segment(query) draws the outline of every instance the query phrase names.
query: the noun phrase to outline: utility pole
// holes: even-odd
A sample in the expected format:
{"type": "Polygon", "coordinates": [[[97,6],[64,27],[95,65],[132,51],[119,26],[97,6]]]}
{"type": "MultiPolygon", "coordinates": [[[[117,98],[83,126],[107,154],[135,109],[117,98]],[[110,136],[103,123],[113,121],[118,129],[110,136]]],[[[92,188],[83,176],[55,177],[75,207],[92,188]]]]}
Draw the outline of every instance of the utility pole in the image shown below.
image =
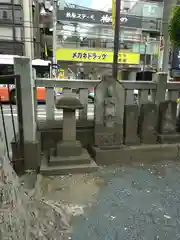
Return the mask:
{"type": "Polygon", "coordinates": [[[56,34],[57,30],[56,32],[57,28],[56,30],[57,24],[57,15],[56,17],[57,11],[57,0],[53,0],[53,71],[54,71],[56,70],[56,66],[55,65],[57,64],[56,57],[56,34]]]}
{"type": "Polygon", "coordinates": [[[23,0],[23,6],[24,24],[24,40],[25,56],[29,57],[31,59],[35,58],[34,57],[33,37],[33,29],[32,12],[32,0],[23,0]]]}
{"type": "Polygon", "coordinates": [[[118,60],[119,44],[119,38],[120,22],[120,14],[121,0],[116,0],[115,11],[115,19],[114,36],[114,48],[113,63],[112,70],[113,70],[112,74],[114,79],[117,80],[118,76],[118,60]]]}
{"type": "Polygon", "coordinates": [[[162,71],[168,73],[169,69],[169,57],[170,43],[168,29],[168,23],[172,12],[173,6],[174,8],[176,4],[176,0],[164,0],[163,16],[162,21],[162,34],[164,41],[163,62],[162,60],[162,71]]]}

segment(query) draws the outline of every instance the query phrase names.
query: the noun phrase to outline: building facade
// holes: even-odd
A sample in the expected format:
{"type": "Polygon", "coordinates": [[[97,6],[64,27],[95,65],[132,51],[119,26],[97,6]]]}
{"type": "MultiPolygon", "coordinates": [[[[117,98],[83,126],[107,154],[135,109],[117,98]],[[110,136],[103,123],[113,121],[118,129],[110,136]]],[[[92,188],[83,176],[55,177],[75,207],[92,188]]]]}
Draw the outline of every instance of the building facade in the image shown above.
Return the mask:
{"type": "MultiPolygon", "coordinates": [[[[112,17],[111,10],[107,11],[101,11],[87,8],[71,4],[72,5],[67,5],[62,9],[57,9],[56,40],[57,60],[61,60],[61,67],[63,64],[63,59],[65,55],[67,63],[68,50],[72,52],[69,62],[72,62],[71,66],[71,70],[75,64],[81,66],[80,61],[89,62],[80,56],[84,53],[85,57],[89,50],[95,55],[99,50],[105,54],[113,51],[114,43],[113,41],[114,37],[114,30],[112,27],[112,17]],[[74,52],[78,52],[80,59],[73,57],[74,52]]],[[[131,53],[131,59],[135,59],[136,55],[132,56],[132,54],[139,54],[140,56],[139,67],[146,65],[157,66],[158,59],[157,54],[158,54],[162,15],[162,3],[155,3],[144,1],[140,1],[131,8],[131,9],[121,12],[119,39],[119,49],[126,52],[126,59],[122,58],[126,63],[130,62],[129,67],[136,67],[134,65],[135,61],[129,61],[130,55],[131,53]]],[[[52,45],[53,24],[52,13],[43,3],[41,7],[45,9],[41,15],[41,21],[40,21],[42,28],[41,40],[46,48],[47,57],[51,58],[53,46],[52,45]]],[[[104,64],[105,68],[109,67],[109,65],[104,64]]],[[[96,66],[92,63],[99,61],[91,61],[93,66],[96,66]]],[[[121,61],[120,67],[124,67],[122,63],[121,61]]]]}
{"type": "Polygon", "coordinates": [[[23,38],[24,40],[23,20],[22,1],[20,0],[1,0],[0,3],[0,54],[24,55],[24,45],[23,38]]]}

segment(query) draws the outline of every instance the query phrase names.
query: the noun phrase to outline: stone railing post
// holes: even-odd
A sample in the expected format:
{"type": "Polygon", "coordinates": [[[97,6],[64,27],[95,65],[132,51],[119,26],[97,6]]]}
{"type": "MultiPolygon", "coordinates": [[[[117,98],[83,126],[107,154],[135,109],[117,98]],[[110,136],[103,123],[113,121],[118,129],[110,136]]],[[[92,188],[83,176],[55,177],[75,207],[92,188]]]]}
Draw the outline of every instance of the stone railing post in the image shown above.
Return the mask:
{"type": "Polygon", "coordinates": [[[163,72],[159,72],[158,74],[157,72],[157,78],[155,79],[157,82],[156,97],[156,104],[158,104],[159,106],[160,102],[161,102],[165,100],[166,93],[167,83],[167,73],[163,72]]]}
{"type": "MultiPolygon", "coordinates": [[[[23,132],[24,152],[25,169],[35,169],[38,167],[39,155],[39,145],[37,141],[36,140],[36,129],[35,112],[34,107],[35,109],[34,96],[34,85],[32,73],[32,68],[31,59],[22,57],[24,58],[18,57],[20,58],[14,58],[14,70],[15,74],[20,75],[20,80],[21,96],[20,98],[22,102],[21,105],[21,111],[17,111],[19,112],[17,113],[21,115],[23,132]]],[[[18,96],[17,94],[17,109],[18,107],[18,96]]]]}
{"type": "MultiPolygon", "coordinates": [[[[134,100],[134,90],[126,90],[126,105],[136,104],[136,102],[134,100]]],[[[136,72],[134,71],[130,71],[132,72],[128,72],[128,79],[126,80],[132,81],[136,81],[136,72]]]]}
{"type": "Polygon", "coordinates": [[[88,91],[89,93],[88,89],[84,88],[83,90],[82,87],[79,91],[79,97],[81,102],[83,106],[83,108],[84,109],[80,110],[79,115],[79,119],[82,120],[87,120],[88,114],[88,91]]]}

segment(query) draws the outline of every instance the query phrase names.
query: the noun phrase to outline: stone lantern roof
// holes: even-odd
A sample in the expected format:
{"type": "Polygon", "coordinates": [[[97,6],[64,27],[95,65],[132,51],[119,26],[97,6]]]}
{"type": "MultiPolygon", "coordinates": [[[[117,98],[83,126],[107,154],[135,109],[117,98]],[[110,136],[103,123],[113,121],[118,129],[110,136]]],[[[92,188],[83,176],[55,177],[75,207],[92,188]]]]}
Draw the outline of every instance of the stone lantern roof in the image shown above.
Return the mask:
{"type": "Polygon", "coordinates": [[[63,94],[59,100],[57,101],[56,106],[57,109],[64,109],[68,110],[68,109],[70,110],[83,109],[83,106],[80,101],[79,98],[77,98],[74,94],[70,93],[72,94],[63,94]]]}

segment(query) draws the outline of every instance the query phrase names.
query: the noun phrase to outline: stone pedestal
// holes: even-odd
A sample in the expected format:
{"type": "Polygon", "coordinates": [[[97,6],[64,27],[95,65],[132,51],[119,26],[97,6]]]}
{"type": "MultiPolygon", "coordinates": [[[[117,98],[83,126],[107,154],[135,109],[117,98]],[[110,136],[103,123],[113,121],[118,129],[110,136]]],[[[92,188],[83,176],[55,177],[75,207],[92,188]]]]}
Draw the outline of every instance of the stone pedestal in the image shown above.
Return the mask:
{"type": "Polygon", "coordinates": [[[158,141],[161,143],[179,143],[180,141],[180,135],[177,131],[176,120],[177,104],[176,101],[165,101],[159,104],[159,117],[158,130],[159,134],[158,137],[158,141]]]}
{"type": "MultiPolygon", "coordinates": [[[[58,109],[63,109],[63,128],[62,141],[57,143],[57,146],[50,150],[48,157],[48,161],[49,171],[51,170],[54,174],[58,174],[73,173],[77,168],[81,173],[84,166],[86,172],[92,169],[98,168],[91,159],[86,149],[83,149],[81,144],[76,138],[76,109],[82,109],[83,107],[76,95],[71,93],[64,93],[57,102],[56,107],[58,109]],[[81,167],[78,166],[81,165],[81,167]]],[[[47,172],[46,168],[43,173],[47,172]]]]}

